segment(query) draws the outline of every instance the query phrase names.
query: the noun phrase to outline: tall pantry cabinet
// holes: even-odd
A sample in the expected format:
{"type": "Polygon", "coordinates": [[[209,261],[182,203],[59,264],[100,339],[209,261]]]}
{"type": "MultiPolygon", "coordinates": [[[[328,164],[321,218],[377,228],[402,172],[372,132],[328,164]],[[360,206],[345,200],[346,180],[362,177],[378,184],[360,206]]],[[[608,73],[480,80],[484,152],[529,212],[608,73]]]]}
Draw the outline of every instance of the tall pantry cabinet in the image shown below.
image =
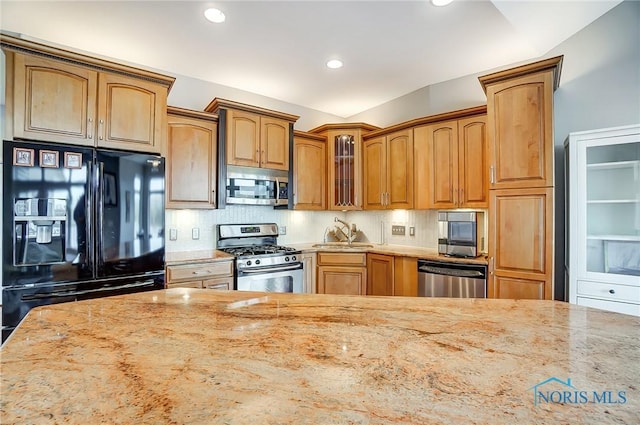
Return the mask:
{"type": "Polygon", "coordinates": [[[568,240],[565,265],[569,280],[569,302],[576,304],[640,316],[640,124],[639,125],[572,133],[565,143],[565,154],[568,195],[568,207],[566,213],[568,240]]]}
{"type": "Polygon", "coordinates": [[[488,298],[532,299],[553,299],[554,241],[554,177],[553,94],[558,85],[562,61],[561,56],[480,77],[480,81],[487,94],[487,125],[490,172],[489,219],[489,267],[488,298]]]}

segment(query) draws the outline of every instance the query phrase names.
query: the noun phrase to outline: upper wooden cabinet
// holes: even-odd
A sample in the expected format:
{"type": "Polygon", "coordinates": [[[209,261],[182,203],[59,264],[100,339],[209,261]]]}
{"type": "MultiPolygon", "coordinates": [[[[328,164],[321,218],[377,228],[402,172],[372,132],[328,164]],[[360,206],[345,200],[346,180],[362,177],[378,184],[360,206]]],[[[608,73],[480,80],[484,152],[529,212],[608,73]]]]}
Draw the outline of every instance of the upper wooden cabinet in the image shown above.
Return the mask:
{"type": "Polygon", "coordinates": [[[2,45],[6,55],[7,85],[7,136],[17,139],[26,139],[157,153],[164,153],[166,129],[166,100],[173,78],[50,47],[2,34],[2,45]]]}
{"type": "Polygon", "coordinates": [[[420,196],[416,196],[416,209],[438,208],[442,209],[459,208],[488,208],[488,179],[486,131],[486,115],[480,115],[463,119],[440,122],[414,128],[415,155],[421,166],[416,166],[416,186],[424,188],[420,196]]]}
{"type": "Polygon", "coordinates": [[[326,170],[327,155],[326,152],[326,140],[324,137],[309,133],[298,131],[294,131],[293,177],[293,208],[300,210],[325,210],[327,205],[326,200],[326,189],[327,185],[326,170]]]}
{"type": "Polygon", "coordinates": [[[414,160],[413,129],[405,129],[384,136],[380,136],[364,141],[363,146],[363,156],[364,170],[363,174],[364,204],[364,209],[409,209],[414,207],[414,179],[413,172],[414,160]]]}
{"type": "Polygon", "coordinates": [[[166,171],[166,207],[171,208],[216,208],[217,148],[217,115],[201,112],[172,107],[168,107],[168,127],[166,171]]]}
{"type": "Polygon", "coordinates": [[[265,168],[279,170],[289,171],[290,163],[290,147],[292,143],[292,125],[300,117],[236,102],[216,98],[206,107],[205,111],[220,114],[220,124],[225,127],[224,137],[220,137],[221,147],[226,146],[223,152],[226,158],[225,163],[230,165],[265,168]],[[220,113],[221,109],[225,113],[220,113]]]}
{"type": "Polygon", "coordinates": [[[490,183],[492,189],[542,187],[554,186],[553,160],[554,152],[553,125],[553,92],[558,86],[562,57],[557,57],[479,78],[487,94],[487,127],[489,143],[490,183]]]}
{"type": "Polygon", "coordinates": [[[362,210],[362,135],[380,128],[361,123],[346,124],[327,124],[313,129],[309,132],[326,137],[327,141],[327,184],[328,210],[362,210]]]}

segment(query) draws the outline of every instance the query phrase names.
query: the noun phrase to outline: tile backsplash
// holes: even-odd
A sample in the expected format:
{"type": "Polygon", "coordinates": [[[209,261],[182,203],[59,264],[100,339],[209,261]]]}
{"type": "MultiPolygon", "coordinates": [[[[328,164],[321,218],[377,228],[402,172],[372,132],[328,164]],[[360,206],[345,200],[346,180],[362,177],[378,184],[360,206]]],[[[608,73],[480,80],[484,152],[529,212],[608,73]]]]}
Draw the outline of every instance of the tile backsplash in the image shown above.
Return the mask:
{"type": "Polygon", "coordinates": [[[364,240],[376,243],[416,246],[437,249],[437,211],[427,210],[355,211],[344,212],[340,211],[304,211],[278,210],[265,206],[228,206],[224,209],[212,210],[166,210],[166,250],[169,252],[212,249],[216,247],[216,224],[262,223],[273,222],[286,228],[286,234],[279,236],[278,241],[281,245],[311,242],[322,242],[327,228],[335,225],[334,218],[337,217],[350,223],[354,223],[361,232],[364,240]],[[391,235],[391,225],[406,225],[406,231],[404,236],[391,235]],[[415,227],[415,236],[410,236],[409,227],[415,227]],[[169,240],[173,230],[176,234],[177,240],[169,240]],[[198,239],[193,239],[194,229],[198,235],[198,239]]]}

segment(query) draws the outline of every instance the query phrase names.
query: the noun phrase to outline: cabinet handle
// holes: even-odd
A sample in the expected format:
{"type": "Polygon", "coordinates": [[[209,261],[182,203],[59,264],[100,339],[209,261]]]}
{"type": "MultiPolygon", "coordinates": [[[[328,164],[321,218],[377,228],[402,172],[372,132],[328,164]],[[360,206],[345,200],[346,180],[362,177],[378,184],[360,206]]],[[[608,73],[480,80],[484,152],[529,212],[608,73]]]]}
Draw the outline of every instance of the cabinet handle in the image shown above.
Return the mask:
{"type": "Polygon", "coordinates": [[[608,292],[611,294],[615,294],[615,290],[614,289],[610,289],[608,292]]]}
{"type": "Polygon", "coordinates": [[[460,206],[464,204],[465,200],[464,199],[464,189],[462,188],[460,188],[459,202],[458,203],[460,206]]]}
{"type": "Polygon", "coordinates": [[[494,273],[494,257],[490,257],[489,260],[489,272],[492,276],[494,273]]]}
{"type": "Polygon", "coordinates": [[[493,164],[491,167],[490,165],[490,184],[492,184],[492,186],[495,182],[495,173],[493,164]]]}
{"type": "Polygon", "coordinates": [[[88,118],[88,138],[91,139],[93,138],[93,122],[92,118],[88,118]]]}
{"type": "Polygon", "coordinates": [[[100,119],[99,122],[99,129],[98,127],[99,139],[102,140],[103,140],[103,128],[104,120],[100,119]]]}
{"type": "Polygon", "coordinates": [[[453,202],[454,205],[458,205],[458,190],[452,188],[453,202]]]}
{"type": "Polygon", "coordinates": [[[381,206],[384,206],[385,204],[385,192],[381,192],[381,206]]]}

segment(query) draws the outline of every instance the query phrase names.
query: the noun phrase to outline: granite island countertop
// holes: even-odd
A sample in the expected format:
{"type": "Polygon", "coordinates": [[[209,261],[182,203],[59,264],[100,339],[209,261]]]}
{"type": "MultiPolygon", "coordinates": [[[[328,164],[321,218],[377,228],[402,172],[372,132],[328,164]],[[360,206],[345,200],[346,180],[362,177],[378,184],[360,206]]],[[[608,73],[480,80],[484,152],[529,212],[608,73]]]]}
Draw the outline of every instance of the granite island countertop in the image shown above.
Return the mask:
{"type": "Polygon", "coordinates": [[[413,424],[640,424],[640,318],[551,301],[383,297],[231,292],[179,288],[34,308],[1,348],[1,423],[54,424],[413,424]],[[556,402],[567,392],[564,403],[556,402]]]}

